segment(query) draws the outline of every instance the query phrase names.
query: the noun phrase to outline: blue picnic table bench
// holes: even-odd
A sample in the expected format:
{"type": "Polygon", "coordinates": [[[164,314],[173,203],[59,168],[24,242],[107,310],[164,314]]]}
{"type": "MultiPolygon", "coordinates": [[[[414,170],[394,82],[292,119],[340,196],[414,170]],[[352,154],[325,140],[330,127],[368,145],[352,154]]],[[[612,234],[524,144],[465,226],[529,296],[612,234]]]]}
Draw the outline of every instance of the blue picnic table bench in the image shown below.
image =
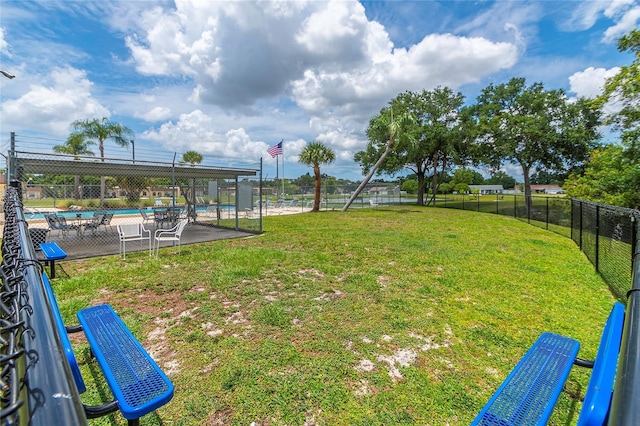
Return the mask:
{"type": "Polygon", "coordinates": [[[577,425],[604,425],[610,409],[616,371],[618,355],[620,350],[625,312],[625,306],[620,303],[615,303],[605,324],[595,360],[591,362],[576,358],[581,344],[574,339],[548,332],[542,334],[507,377],[471,424],[487,426],[546,425],[574,364],[593,369],[578,420],[577,425]]]}
{"type": "Polygon", "coordinates": [[[172,399],[174,392],[174,386],[170,380],[146,351],[111,307],[106,304],[96,305],[79,311],[77,315],[80,326],[65,327],[52,287],[47,277],[43,272],[42,277],[46,293],[51,305],[57,330],[63,347],[64,355],[71,370],[73,378],[79,393],[86,392],[86,387],[67,333],[83,332],[111,390],[115,400],[98,406],[84,406],[86,417],[90,419],[106,415],[119,410],[129,425],[139,425],[139,418],[161,407],[172,399]]]}
{"type": "Polygon", "coordinates": [[[39,244],[40,249],[44,258],[46,264],[48,263],[50,266],[50,275],[52,279],[55,278],[55,261],[64,259],[67,257],[67,253],[55,242],[44,242],[39,244]]]}

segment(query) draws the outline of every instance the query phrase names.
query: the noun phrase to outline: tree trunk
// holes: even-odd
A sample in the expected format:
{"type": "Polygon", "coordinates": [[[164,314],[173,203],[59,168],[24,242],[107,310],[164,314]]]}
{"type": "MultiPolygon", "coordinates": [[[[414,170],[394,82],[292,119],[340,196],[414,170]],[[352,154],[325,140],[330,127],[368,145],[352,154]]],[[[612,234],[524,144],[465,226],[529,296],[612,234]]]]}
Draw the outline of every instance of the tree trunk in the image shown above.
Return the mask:
{"type": "Polygon", "coordinates": [[[417,174],[418,180],[418,186],[417,201],[417,205],[422,206],[424,206],[425,184],[425,173],[420,172],[417,174]]]}
{"type": "Polygon", "coordinates": [[[390,139],[384,152],[376,163],[359,186],[354,193],[343,207],[342,210],[343,212],[347,210],[360,193],[366,186],[373,175],[387,157],[391,151],[393,147],[393,141],[390,139]]]}
{"type": "Polygon", "coordinates": [[[78,175],[74,176],[74,199],[78,200],[79,198],[80,200],[80,177],[81,176],[78,175]]]}
{"type": "MultiPolygon", "coordinates": [[[[101,208],[102,206],[103,208],[106,189],[106,180],[105,176],[101,176],[100,183],[100,202],[99,204],[101,208]]],[[[99,141],[99,149],[101,157],[101,161],[104,162],[104,148],[103,141],[99,141]]]]}
{"type": "Polygon", "coordinates": [[[439,186],[447,166],[447,158],[445,155],[442,161],[442,168],[440,173],[438,173],[438,169],[437,162],[434,161],[434,172],[432,180],[432,197],[427,206],[431,205],[431,201],[433,201],[433,206],[436,207],[436,199],[439,186]]]}
{"type": "Polygon", "coordinates": [[[427,206],[431,206],[431,202],[435,207],[436,200],[435,202],[438,186],[438,177],[437,166],[434,166],[434,168],[431,185],[431,196],[427,205],[427,206]]]}
{"type": "Polygon", "coordinates": [[[314,165],[315,188],[314,197],[314,203],[313,207],[312,212],[318,212],[320,208],[321,190],[321,177],[320,170],[318,165],[314,165]]]}

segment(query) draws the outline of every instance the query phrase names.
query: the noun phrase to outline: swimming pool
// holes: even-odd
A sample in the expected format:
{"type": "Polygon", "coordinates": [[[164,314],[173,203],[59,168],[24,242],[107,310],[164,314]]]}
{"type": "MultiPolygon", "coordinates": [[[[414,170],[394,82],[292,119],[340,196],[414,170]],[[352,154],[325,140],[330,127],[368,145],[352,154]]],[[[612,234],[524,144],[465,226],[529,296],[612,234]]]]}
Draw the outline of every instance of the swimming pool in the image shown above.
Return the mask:
{"type": "MultiPolygon", "coordinates": [[[[25,208],[25,215],[26,219],[44,219],[45,215],[50,214],[55,214],[63,216],[67,219],[71,219],[80,217],[81,218],[89,218],[93,217],[96,211],[114,213],[114,216],[139,215],[140,213],[139,208],[129,208],[125,209],[110,209],[76,210],[28,212],[25,208]]],[[[235,210],[235,206],[231,205],[222,205],[218,206],[221,210],[228,211],[235,210]]],[[[148,207],[144,208],[148,214],[153,214],[154,209],[168,208],[167,207],[148,207]]],[[[196,206],[196,212],[205,212],[209,206],[196,206]]],[[[175,206],[182,209],[185,206],[175,206]]]]}

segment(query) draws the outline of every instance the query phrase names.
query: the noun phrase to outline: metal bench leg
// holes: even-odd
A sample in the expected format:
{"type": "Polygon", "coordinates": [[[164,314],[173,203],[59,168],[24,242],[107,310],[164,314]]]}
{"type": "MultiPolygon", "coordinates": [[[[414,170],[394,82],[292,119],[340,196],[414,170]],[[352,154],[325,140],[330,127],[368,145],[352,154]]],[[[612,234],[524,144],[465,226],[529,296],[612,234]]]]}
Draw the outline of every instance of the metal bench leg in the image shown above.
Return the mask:
{"type": "Polygon", "coordinates": [[[53,260],[46,260],[45,263],[46,264],[48,263],[50,267],[50,278],[53,279],[55,278],[55,261],[53,260]]]}

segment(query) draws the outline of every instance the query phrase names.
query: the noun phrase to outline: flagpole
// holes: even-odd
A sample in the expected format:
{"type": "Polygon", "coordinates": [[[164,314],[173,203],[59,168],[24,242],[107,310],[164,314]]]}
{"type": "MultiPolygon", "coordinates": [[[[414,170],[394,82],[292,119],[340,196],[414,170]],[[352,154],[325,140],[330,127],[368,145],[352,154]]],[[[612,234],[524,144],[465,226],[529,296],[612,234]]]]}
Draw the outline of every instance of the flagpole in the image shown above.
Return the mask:
{"type": "Polygon", "coordinates": [[[282,145],[282,158],[283,156],[282,163],[283,174],[282,183],[282,196],[281,198],[285,199],[285,193],[284,189],[285,181],[285,177],[284,160],[285,162],[284,153],[284,147],[283,140],[281,141],[282,145]]]}

